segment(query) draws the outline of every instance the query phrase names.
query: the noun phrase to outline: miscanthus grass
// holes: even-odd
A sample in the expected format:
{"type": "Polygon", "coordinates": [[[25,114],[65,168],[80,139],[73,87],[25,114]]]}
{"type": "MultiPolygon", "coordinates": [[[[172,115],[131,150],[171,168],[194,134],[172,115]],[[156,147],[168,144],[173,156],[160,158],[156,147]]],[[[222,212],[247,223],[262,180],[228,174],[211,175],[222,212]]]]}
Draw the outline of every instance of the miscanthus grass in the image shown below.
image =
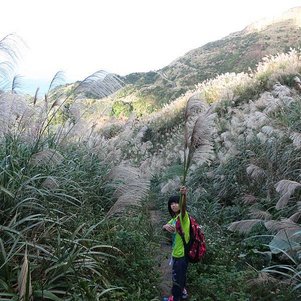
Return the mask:
{"type": "MultiPolygon", "coordinates": [[[[92,142],[93,130],[82,118],[82,114],[73,105],[68,117],[64,115],[66,108],[92,89],[94,94],[102,97],[115,91],[123,84],[113,75],[100,71],[77,83],[69,95],[64,94],[58,87],[62,87],[62,73],[58,72],[54,77],[46,94],[40,99],[37,93],[31,100],[17,93],[17,76],[12,83],[12,89],[4,89],[0,94],[0,184],[0,230],[1,234],[0,243],[0,295],[0,299],[23,300],[41,299],[56,300],[70,300],[75,297],[96,300],[102,296],[114,294],[117,287],[107,279],[108,259],[121,255],[120,250],[106,243],[102,233],[107,226],[101,208],[105,208],[110,195],[110,187],[106,189],[109,166],[95,148],[96,143],[92,142]],[[80,141],[85,141],[87,145],[81,145],[80,141]],[[96,202],[96,192],[100,201],[96,202]],[[93,208],[98,208],[98,212],[93,212],[93,208]]],[[[7,58],[13,59],[13,53],[7,49],[7,38],[0,41],[0,50],[5,52],[7,58]]],[[[5,78],[6,74],[1,68],[2,74],[5,78]]]]}

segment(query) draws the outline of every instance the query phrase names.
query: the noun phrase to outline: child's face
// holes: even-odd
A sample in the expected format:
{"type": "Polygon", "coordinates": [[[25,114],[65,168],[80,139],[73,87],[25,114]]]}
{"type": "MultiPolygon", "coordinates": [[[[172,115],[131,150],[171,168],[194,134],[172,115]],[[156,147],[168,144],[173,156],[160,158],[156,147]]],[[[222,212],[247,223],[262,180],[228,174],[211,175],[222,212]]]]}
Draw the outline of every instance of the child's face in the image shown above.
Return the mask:
{"type": "Polygon", "coordinates": [[[172,202],[170,206],[171,206],[172,211],[175,213],[179,212],[180,209],[179,204],[180,203],[172,202]]]}

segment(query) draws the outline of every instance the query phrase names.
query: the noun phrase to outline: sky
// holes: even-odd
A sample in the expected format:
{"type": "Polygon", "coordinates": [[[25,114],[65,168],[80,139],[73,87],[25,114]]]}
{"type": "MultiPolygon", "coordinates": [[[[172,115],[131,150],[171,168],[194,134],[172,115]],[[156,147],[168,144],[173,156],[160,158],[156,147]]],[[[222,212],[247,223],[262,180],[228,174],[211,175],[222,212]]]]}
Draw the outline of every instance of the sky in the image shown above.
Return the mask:
{"type": "Polygon", "coordinates": [[[0,39],[9,34],[14,34],[23,41],[16,43],[20,54],[18,62],[15,68],[15,73],[36,82],[43,81],[51,81],[56,72],[63,71],[67,82],[83,79],[98,70],[103,70],[117,74],[124,75],[134,72],[144,72],[161,69],[189,51],[202,46],[209,42],[220,39],[233,32],[240,31],[253,22],[268,17],[276,16],[293,7],[301,6],[301,1],[291,0],[279,1],[271,0],[119,0],[6,0],[1,3],[0,34],[0,39]]]}

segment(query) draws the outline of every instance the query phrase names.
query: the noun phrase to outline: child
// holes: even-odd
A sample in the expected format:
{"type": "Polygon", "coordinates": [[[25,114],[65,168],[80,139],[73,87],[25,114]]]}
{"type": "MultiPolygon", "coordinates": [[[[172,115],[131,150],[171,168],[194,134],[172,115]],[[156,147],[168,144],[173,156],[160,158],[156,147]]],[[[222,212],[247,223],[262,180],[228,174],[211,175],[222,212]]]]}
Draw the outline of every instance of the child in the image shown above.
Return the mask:
{"type": "Polygon", "coordinates": [[[184,234],[185,242],[188,243],[190,238],[189,236],[190,222],[189,216],[186,210],[186,197],[187,191],[186,187],[181,187],[180,192],[180,196],[176,195],[169,198],[168,205],[168,210],[172,217],[172,219],[162,227],[173,235],[172,244],[172,283],[173,281],[172,290],[172,296],[167,300],[172,301],[179,301],[188,298],[187,292],[185,288],[186,282],[186,278],[188,263],[185,253],[183,241],[180,235],[176,229],[176,222],[178,218],[180,221],[181,227],[184,234]]]}

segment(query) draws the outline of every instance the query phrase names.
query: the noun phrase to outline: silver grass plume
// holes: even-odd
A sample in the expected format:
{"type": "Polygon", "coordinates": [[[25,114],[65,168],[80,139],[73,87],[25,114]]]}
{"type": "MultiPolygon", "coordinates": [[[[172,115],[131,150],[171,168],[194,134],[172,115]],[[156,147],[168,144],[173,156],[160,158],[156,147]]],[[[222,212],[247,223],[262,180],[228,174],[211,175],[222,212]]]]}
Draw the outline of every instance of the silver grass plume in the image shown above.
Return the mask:
{"type": "Polygon", "coordinates": [[[111,73],[109,73],[103,70],[101,70],[94,73],[83,80],[78,86],[75,90],[75,92],[82,93],[90,93],[97,97],[102,98],[108,96],[112,94],[123,87],[125,85],[124,84],[120,78],[116,75],[111,73]]]}
{"type": "Polygon", "coordinates": [[[295,228],[300,226],[290,219],[283,219],[279,221],[275,220],[271,220],[264,222],[264,227],[265,225],[266,229],[271,231],[274,232],[281,230],[297,229],[295,228]]]}
{"type": "Polygon", "coordinates": [[[64,90],[56,89],[63,81],[63,73],[60,71],[55,75],[50,84],[49,89],[47,93],[44,98],[45,108],[46,117],[40,128],[36,144],[36,148],[43,134],[44,134],[47,130],[49,134],[49,127],[51,123],[59,111],[68,100],[75,94],[79,98],[86,93],[91,93],[95,95],[100,98],[108,96],[115,92],[123,86],[122,82],[117,76],[104,71],[98,71],[84,79],[83,81],[76,82],[72,87],[72,92],[66,97],[64,90]]]}
{"type": "Polygon", "coordinates": [[[59,164],[63,161],[64,157],[56,150],[52,149],[47,149],[34,154],[33,155],[29,163],[35,166],[40,166],[50,164],[51,166],[55,166],[59,164]]]}
{"type": "Polygon", "coordinates": [[[250,209],[249,217],[250,216],[252,218],[264,220],[266,220],[266,221],[271,219],[272,217],[271,213],[270,213],[267,211],[261,210],[257,208],[254,208],[250,209]]]}
{"type": "Polygon", "coordinates": [[[25,250],[23,262],[18,280],[18,289],[19,299],[20,301],[24,301],[33,300],[32,295],[31,275],[30,271],[30,267],[27,255],[27,247],[25,250]]]}
{"type": "Polygon", "coordinates": [[[115,189],[115,196],[118,198],[114,205],[111,207],[107,214],[107,217],[114,215],[114,214],[124,212],[130,205],[140,206],[140,201],[148,195],[150,187],[150,180],[148,176],[141,173],[139,169],[131,166],[120,165],[112,169],[112,170],[109,176],[110,179],[113,180],[113,186],[115,189]]]}
{"type": "Polygon", "coordinates": [[[192,116],[196,114],[197,114],[203,110],[204,110],[205,106],[203,102],[201,100],[199,94],[194,94],[188,99],[185,110],[185,116],[184,116],[186,121],[192,116]]]}
{"type": "Polygon", "coordinates": [[[275,185],[276,190],[281,196],[276,205],[276,209],[281,209],[285,207],[288,203],[291,196],[294,194],[295,190],[301,187],[301,183],[289,180],[282,180],[278,182],[275,185]]]}
{"type": "Polygon", "coordinates": [[[191,96],[187,103],[185,111],[184,146],[184,168],[183,179],[182,184],[185,185],[187,174],[193,160],[194,161],[199,164],[201,164],[209,160],[212,155],[213,151],[213,144],[212,137],[214,119],[215,115],[208,109],[204,112],[197,115],[197,119],[192,118],[194,114],[205,108],[205,106],[201,100],[196,95],[191,96]],[[193,121],[193,125],[191,134],[190,135],[189,127],[191,124],[191,118],[193,121]]]}
{"type": "Polygon", "coordinates": [[[245,204],[253,204],[257,203],[257,199],[254,195],[250,194],[245,194],[242,198],[242,202],[245,204]]]}
{"type": "Polygon", "coordinates": [[[262,219],[248,219],[250,220],[245,220],[237,221],[232,223],[228,226],[228,230],[235,232],[236,231],[242,234],[247,234],[251,231],[254,226],[259,224],[262,223],[262,219]]]}
{"type": "Polygon", "coordinates": [[[52,176],[48,176],[42,183],[41,186],[46,189],[52,190],[56,190],[55,189],[59,188],[59,184],[57,180],[53,177],[52,176]]]}
{"type": "Polygon", "coordinates": [[[16,36],[16,35],[9,34],[0,40],[0,56],[2,61],[0,61],[0,89],[5,90],[10,86],[14,86],[10,83],[10,79],[14,69],[14,66],[17,60],[18,56],[18,54],[16,50],[16,45],[17,39],[21,41],[23,41],[16,36]]]}
{"type": "Polygon", "coordinates": [[[15,129],[20,128],[26,128],[26,122],[28,123],[31,121],[30,116],[33,112],[27,102],[21,96],[11,93],[6,92],[1,94],[0,95],[0,105],[1,109],[0,114],[0,136],[9,132],[11,132],[15,129]]]}
{"type": "Polygon", "coordinates": [[[253,179],[257,179],[265,176],[265,171],[261,168],[253,164],[251,164],[247,167],[246,171],[249,176],[253,179]]]}
{"type": "Polygon", "coordinates": [[[181,184],[181,180],[179,176],[177,176],[172,179],[169,179],[161,188],[161,193],[164,194],[169,193],[173,191],[176,191],[181,184]]]}
{"type": "Polygon", "coordinates": [[[58,71],[53,77],[49,85],[47,94],[51,93],[54,90],[61,85],[64,84],[65,80],[64,72],[62,71],[58,71]]]}

